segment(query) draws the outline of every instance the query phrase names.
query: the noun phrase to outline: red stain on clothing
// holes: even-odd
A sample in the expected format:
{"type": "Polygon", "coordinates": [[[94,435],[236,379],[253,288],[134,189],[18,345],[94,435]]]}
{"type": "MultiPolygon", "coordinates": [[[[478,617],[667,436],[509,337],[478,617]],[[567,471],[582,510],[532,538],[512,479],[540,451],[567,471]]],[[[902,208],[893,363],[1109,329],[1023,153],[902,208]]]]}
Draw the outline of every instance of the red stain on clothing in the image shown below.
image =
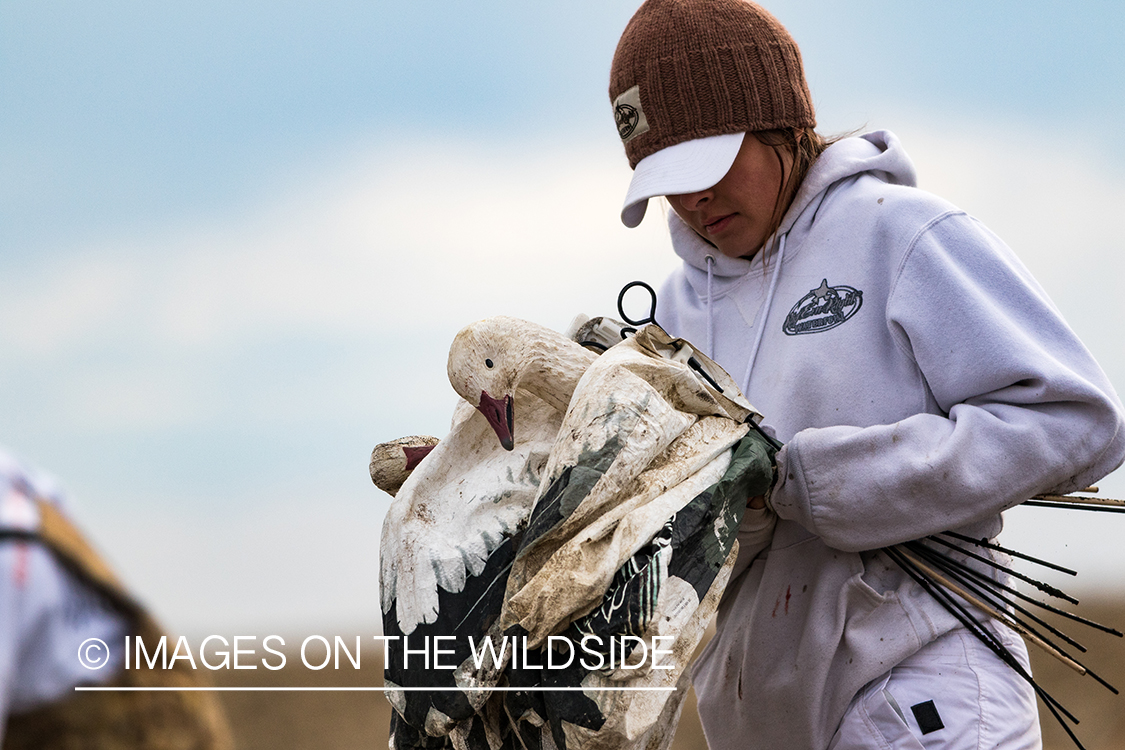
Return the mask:
{"type": "MultiPolygon", "coordinates": [[[[788,585],[784,596],[784,603],[783,614],[788,615],[789,601],[791,597],[791,586],[788,585]]],[[[775,602],[775,604],[770,617],[776,617],[778,609],[782,607],[782,598],[780,594],[775,602]]]]}

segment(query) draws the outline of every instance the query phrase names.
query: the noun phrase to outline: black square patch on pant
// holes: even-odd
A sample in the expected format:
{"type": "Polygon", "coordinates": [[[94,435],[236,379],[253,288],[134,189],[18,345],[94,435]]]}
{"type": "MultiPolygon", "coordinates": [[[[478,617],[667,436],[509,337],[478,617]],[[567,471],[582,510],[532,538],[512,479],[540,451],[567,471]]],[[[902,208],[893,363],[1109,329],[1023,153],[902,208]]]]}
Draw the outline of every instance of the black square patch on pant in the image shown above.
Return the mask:
{"type": "Polygon", "coordinates": [[[918,724],[922,734],[925,735],[943,729],[944,725],[933,701],[932,700],[912,705],[911,707],[912,712],[918,724]]]}

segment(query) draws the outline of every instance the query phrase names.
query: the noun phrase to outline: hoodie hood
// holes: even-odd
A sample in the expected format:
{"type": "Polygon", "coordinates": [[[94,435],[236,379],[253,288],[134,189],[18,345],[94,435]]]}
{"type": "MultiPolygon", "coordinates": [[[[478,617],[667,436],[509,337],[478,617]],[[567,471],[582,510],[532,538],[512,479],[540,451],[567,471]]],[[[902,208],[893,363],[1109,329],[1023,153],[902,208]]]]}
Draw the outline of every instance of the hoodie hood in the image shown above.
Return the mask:
{"type": "MultiPolygon", "coordinates": [[[[789,256],[799,251],[800,239],[815,222],[816,210],[828,194],[840,183],[868,172],[890,184],[916,186],[916,174],[914,165],[894,134],[888,131],[874,131],[860,136],[843,139],[831,145],[815,161],[799,188],[779,227],[778,235],[789,234],[789,256]]],[[[685,262],[687,275],[693,286],[700,293],[706,293],[708,256],[714,261],[711,270],[716,293],[720,293],[723,285],[748,274],[762,274],[764,253],[758,253],[750,259],[728,257],[706,242],[680,219],[674,211],[668,211],[668,221],[674,250],[685,262]]]]}

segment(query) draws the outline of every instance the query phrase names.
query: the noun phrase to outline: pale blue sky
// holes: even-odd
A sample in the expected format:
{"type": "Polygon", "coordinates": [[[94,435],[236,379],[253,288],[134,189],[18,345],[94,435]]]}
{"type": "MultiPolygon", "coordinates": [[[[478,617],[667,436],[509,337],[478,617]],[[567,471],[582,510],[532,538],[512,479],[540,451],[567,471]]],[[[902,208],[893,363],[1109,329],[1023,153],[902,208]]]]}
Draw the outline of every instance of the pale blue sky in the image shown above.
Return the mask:
{"type": "MultiPolygon", "coordinates": [[[[454,398],[444,379],[444,355],[454,331],[479,316],[504,312],[562,328],[578,311],[608,313],[619,286],[637,275],[655,281],[674,264],[656,220],[631,233],[615,221],[627,176],[605,90],[612,47],[637,3],[583,0],[563,3],[5,2],[0,9],[0,441],[58,475],[74,496],[77,511],[124,573],[174,626],[200,631],[242,624],[285,627],[328,621],[364,625],[375,618],[377,538],[386,501],[366,479],[366,454],[375,442],[413,432],[443,433],[454,398]]],[[[1123,390],[1125,362],[1109,321],[1119,319],[1125,239],[1110,217],[1125,196],[1125,148],[1117,131],[1125,113],[1125,4],[1114,2],[887,2],[769,3],[800,43],[823,130],[893,127],[919,164],[923,184],[985,219],[1021,253],[1123,390]]],[[[1049,523],[1022,532],[1031,544],[1052,536],[1049,523]]]]}
{"type": "MultiPolygon", "coordinates": [[[[460,134],[492,142],[522,141],[546,146],[555,141],[614,137],[605,127],[607,67],[617,35],[634,8],[633,2],[329,3],[316,2],[170,3],[7,2],[0,9],[0,84],[5,106],[0,114],[0,160],[4,178],[0,241],[17,249],[53,249],[60,238],[238,209],[273,182],[363,138],[460,134]]],[[[1125,7],[1119,2],[868,2],[775,3],[772,7],[800,41],[823,123],[846,130],[900,107],[1039,123],[1064,137],[1095,142],[1118,167],[1125,161],[1114,126],[1123,116],[1125,7]]]]}

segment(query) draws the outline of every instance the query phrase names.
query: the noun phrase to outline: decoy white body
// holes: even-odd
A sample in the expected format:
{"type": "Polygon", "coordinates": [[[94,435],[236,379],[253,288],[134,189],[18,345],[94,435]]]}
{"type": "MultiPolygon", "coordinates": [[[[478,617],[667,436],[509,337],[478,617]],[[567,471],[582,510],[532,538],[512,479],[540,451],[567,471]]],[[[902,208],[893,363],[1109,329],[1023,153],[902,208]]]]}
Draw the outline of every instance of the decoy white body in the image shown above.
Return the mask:
{"type": "Polygon", "coordinates": [[[575,384],[595,355],[557,333],[538,325],[512,318],[489,318],[462,329],[451,347],[448,370],[452,387],[465,399],[456,407],[451,430],[402,484],[384,523],[381,541],[382,606],[385,614],[397,597],[399,625],[407,635],[421,622],[432,623],[437,613],[438,587],[455,594],[463,588],[467,576],[479,574],[490,554],[525,523],[539,487],[541,474],[575,384]],[[493,424],[479,407],[482,392],[501,402],[508,398],[514,421],[506,425],[510,436],[514,431],[514,449],[504,450],[493,424]]]}

